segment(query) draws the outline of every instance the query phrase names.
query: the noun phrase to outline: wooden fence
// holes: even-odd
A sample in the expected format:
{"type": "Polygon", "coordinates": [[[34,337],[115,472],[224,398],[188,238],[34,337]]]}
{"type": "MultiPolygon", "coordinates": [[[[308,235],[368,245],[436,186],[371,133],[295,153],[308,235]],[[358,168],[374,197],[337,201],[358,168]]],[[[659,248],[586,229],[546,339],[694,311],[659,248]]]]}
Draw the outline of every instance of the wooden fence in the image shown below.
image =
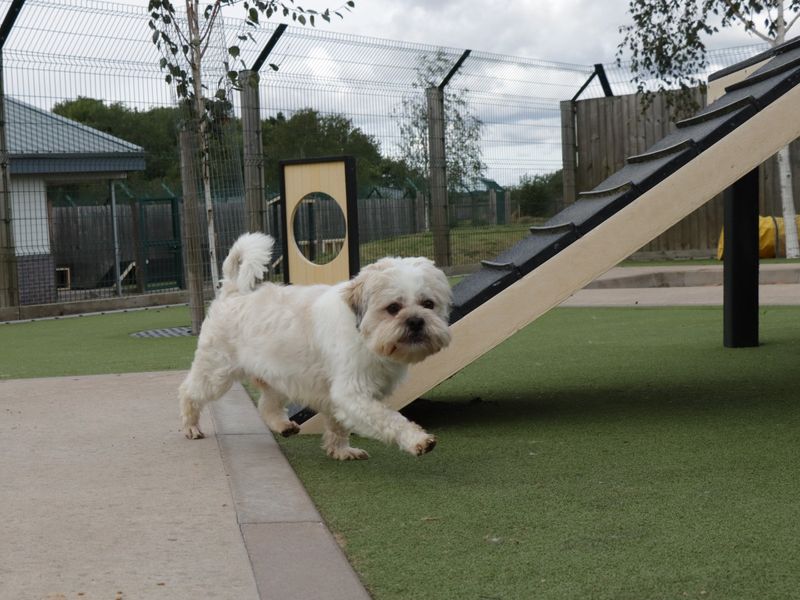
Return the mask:
{"type": "MultiPolygon", "coordinates": [[[[580,192],[590,190],[624,166],[626,157],[639,154],[675,128],[663,97],[656,96],[654,102],[646,111],[642,112],[638,94],[561,103],[564,197],[565,203],[572,203],[580,192]]],[[[720,194],[642,248],[636,255],[643,258],[663,257],[693,257],[714,256],[723,222],[723,206],[720,194]]],[[[781,216],[782,212],[776,174],[777,170],[775,157],[760,166],[760,215],[781,216]]],[[[796,141],[792,145],[792,166],[795,198],[800,197],[800,142],[796,141]]],[[[705,97],[697,90],[694,97],[702,106],[705,97]]]]}

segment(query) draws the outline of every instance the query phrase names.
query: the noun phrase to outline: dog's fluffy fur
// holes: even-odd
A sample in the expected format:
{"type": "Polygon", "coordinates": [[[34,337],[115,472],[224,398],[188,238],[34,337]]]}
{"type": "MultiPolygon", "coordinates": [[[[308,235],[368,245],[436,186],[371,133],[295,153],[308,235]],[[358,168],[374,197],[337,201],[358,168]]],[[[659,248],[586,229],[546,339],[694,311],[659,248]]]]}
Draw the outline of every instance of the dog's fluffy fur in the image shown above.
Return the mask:
{"type": "Polygon", "coordinates": [[[364,268],[354,279],[337,285],[284,286],[261,282],[272,252],[273,238],[260,233],[243,234],[233,245],[223,265],[224,282],[203,323],[192,367],[178,392],[186,437],[197,438],[203,435],[197,424],[203,405],[220,397],[235,380],[252,379],[260,390],[259,411],[270,429],[285,436],[298,432],[298,425],[287,418],[286,403],[291,402],[312,408],[324,416],[326,426],[322,446],[329,456],[342,460],[367,458],[367,452],[349,446],[350,431],[396,445],[413,455],[420,455],[432,450],[436,438],[382,403],[406,373],[407,365],[418,362],[449,345],[448,315],[451,303],[450,287],[444,274],[427,258],[385,258],[364,268]]]}

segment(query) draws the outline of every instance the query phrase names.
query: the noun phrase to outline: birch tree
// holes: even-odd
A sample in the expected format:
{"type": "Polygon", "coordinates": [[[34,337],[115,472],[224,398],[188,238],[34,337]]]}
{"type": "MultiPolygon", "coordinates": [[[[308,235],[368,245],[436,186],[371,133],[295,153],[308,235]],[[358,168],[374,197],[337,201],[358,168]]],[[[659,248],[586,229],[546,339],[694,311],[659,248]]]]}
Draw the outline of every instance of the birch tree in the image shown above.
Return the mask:
{"type": "MultiPolygon", "coordinates": [[[[755,37],[773,46],[783,43],[800,16],[800,0],[629,0],[629,10],[633,23],[620,28],[623,38],[618,50],[618,61],[629,55],[634,82],[647,103],[654,93],[677,89],[678,93],[667,93],[667,103],[679,113],[685,113],[691,108],[687,92],[691,87],[704,85],[700,75],[707,68],[705,40],[724,28],[739,27],[755,37]]],[[[786,239],[786,254],[788,258],[800,258],[790,162],[790,151],[788,145],[777,153],[777,163],[786,239]]]]}
{"type": "MultiPolygon", "coordinates": [[[[423,57],[421,64],[416,69],[417,80],[412,84],[416,92],[402,99],[400,106],[393,111],[393,116],[399,120],[400,136],[399,150],[403,161],[414,173],[427,175],[425,179],[416,183],[427,191],[427,176],[429,165],[428,130],[428,107],[424,95],[424,90],[439,83],[452,66],[452,60],[440,50],[435,55],[423,57]]],[[[485,168],[482,158],[481,142],[483,122],[470,110],[466,96],[467,90],[457,89],[447,91],[444,98],[446,167],[448,189],[467,191],[483,173],[485,168]]]]}

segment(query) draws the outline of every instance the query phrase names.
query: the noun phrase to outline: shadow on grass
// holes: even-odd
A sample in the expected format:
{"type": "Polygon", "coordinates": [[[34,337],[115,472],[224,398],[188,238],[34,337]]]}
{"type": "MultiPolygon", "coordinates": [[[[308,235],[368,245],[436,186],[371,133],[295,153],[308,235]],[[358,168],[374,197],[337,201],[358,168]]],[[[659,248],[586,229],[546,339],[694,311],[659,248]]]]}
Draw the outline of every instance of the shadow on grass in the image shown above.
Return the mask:
{"type": "Polygon", "coordinates": [[[465,428],[508,425],[526,423],[530,425],[559,423],[564,426],[591,423],[603,423],[629,419],[651,422],[689,422],[752,418],[780,418],[781,414],[788,418],[798,413],[797,399],[800,393],[786,386],[760,386],[757,381],[745,386],[735,383],[730,386],[716,385],[712,382],[701,382],[691,387],[681,384],[651,388],[627,389],[565,389],[505,397],[484,398],[476,396],[467,400],[456,397],[442,396],[434,400],[421,398],[404,409],[403,414],[424,427],[442,431],[452,428],[465,428]]]}

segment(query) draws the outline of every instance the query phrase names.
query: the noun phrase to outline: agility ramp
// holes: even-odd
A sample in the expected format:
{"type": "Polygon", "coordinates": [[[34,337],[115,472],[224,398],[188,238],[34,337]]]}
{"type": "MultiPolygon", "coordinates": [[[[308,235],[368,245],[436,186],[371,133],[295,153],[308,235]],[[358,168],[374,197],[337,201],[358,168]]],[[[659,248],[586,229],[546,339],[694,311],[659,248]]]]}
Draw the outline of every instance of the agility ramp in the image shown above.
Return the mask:
{"type": "MultiPolygon", "coordinates": [[[[712,76],[708,96],[717,98],[693,117],[676,123],[677,129],[639,155],[629,157],[625,166],[540,227],[531,228],[531,235],[491,261],[485,261],[479,271],[461,281],[453,290],[452,341],[447,349],[410,368],[407,379],[385,403],[398,410],[454,374],[569,297],[753,170],[800,134],[800,37],[712,76]]],[[[321,433],[322,421],[317,415],[301,425],[301,433],[321,433]]]]}

